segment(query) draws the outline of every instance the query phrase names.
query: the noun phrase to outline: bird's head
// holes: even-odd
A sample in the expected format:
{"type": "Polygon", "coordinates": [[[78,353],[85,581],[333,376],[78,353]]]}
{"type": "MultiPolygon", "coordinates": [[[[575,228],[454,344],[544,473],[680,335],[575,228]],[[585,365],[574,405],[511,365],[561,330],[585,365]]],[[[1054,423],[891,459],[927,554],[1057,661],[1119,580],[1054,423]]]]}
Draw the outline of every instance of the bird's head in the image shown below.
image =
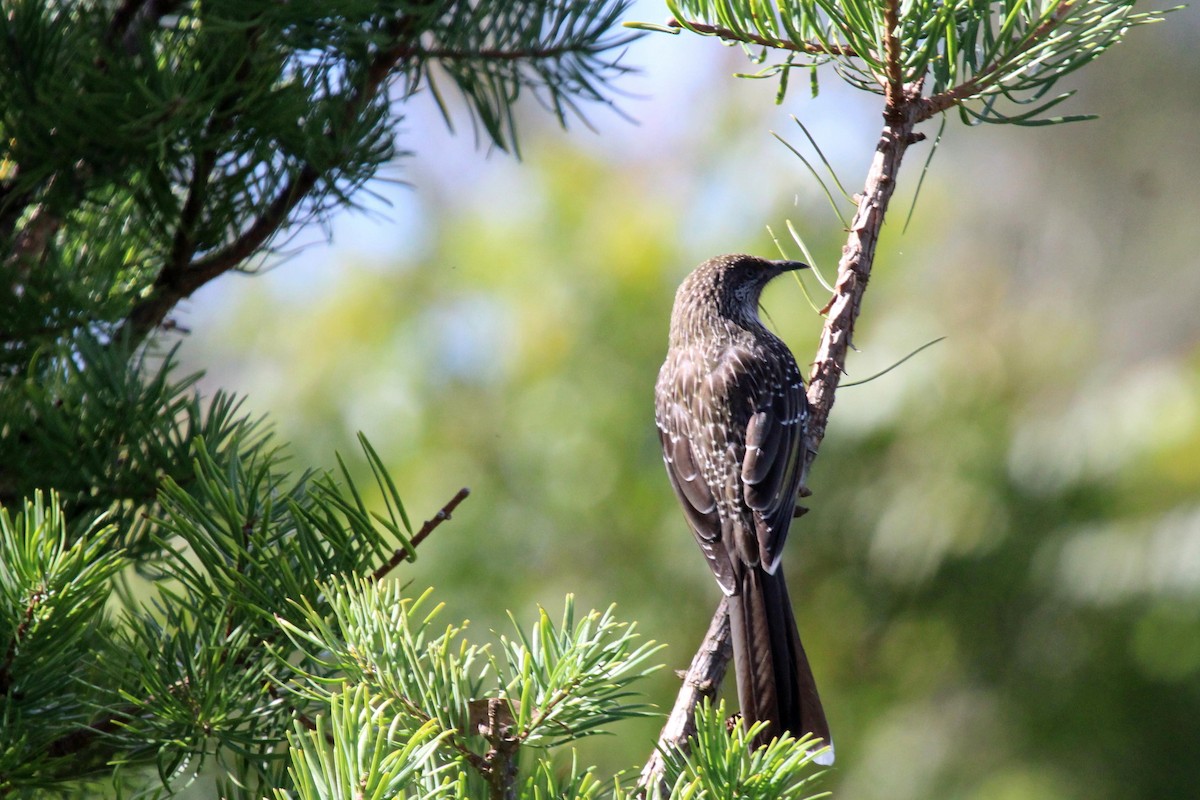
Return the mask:
{"type": "Polygon", "coordinates": [[[769,281],[785,272],[807,268],[806,264],[797,261],[769,260],[742,254],[717,256],[699,265],[683,282],[677,291],[672,318],[672,333],[685,334],[690,330],[708,329],[723,319],[745,328],[761,325],[757,311],[762,291],[769,281]]]}

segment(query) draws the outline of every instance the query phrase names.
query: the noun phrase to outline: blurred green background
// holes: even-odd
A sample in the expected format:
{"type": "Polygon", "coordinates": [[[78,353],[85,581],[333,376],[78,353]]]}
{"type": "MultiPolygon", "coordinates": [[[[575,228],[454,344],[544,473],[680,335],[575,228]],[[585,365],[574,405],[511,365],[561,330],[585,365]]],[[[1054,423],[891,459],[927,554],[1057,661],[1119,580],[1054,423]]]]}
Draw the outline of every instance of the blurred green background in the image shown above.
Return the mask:
{"type": "MultiPolygon", "coordinates": [[[[948,127],[906,231],[902,228],[929,144],[909,151],[861,319],[849,379],[867,378],[936,336],[946,339],[878,380],[841,390],[812,480],[811,512],[793,527],[786,562],[799,622],[834,729],[839,760],[826,785],[847,800],[1200,797],[1200,107],[1199,13],[1187,10],[1144,30],[1074,78],[1068,113],[1099,112],[1100,121],[1037,129],[948,127]]],[[[283,265],[251,281],[218,281],[183,311],[185,366],[207,369],[206,392],[221,386],[248,396],[247,408],[270,416],[300,465],[332,466],[334,450],[353,457],[358,429],[387,457],[413,518],[426,519],[464,485],[473,495],[425,546],[404,577],[436,587],[449,619],[470,618],[477,639],[506,628],[505,610],[530,621],[539,602],[556,615],[568,591],[586,608],[616,604],[649,637],[669,644],[662,658],[673,669],[686,666],[719,596],[662,474],[651,397],[675,285],[699,261],[724,251],[777,255],[767,225],[783,238],[792,219],[829,275],[843,244],[842,228],[807,169],[768,133],[805,143],[789,113],[805,122],[851,192],[860,187],[879,127],[877,98],[856,96],[826,73],[815,101],[798,79],[783,107],[773,105],[775,84],[732,77],[750,65],[714,40],[651,35],[630,46],[622,109],[636,125],[603,108],[565,134],[530,103],[523,120],[523,161],[477,150],[466,118],[451,137],[432,104],[407,119],[398,137],[416,156],[398,163],[361,214],[343,216],[283,265]]],[[[802,363],[814,354],[820,322],[795,284],[780,280],[765,297],[766,312],[802,363]]],[[[643,762],[660,722],[629,722],[585,751],[610,769],[643,762]]],[[[668,669],[644,685],[650,701],[669,706],[678,683],[668,669]]],[[[667,11],[656,3],[638,3],[629,18],[661,22],[667,11]]]]}

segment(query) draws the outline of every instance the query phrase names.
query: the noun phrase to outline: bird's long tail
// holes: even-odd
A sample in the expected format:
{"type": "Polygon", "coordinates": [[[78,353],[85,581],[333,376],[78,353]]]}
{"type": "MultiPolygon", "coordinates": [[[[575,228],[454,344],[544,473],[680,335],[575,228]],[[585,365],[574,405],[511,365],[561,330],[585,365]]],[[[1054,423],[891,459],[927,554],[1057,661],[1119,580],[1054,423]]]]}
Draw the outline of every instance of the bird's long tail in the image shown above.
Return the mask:
{"type": "Polygon", "coordinates": [[[741,580],[740,593],[729,597],[729,613],[739,701],[745,725],[760,720],[770,723],[755,743],[764,744],[785,730],[798,738],[807,733],[820,737],[831,749],[817,758],[818,763],[833,763],[832,743],[826,719],[807,658],[801,643],[781,568],[773,575],[758,567],[746,570],[741,580]]]}

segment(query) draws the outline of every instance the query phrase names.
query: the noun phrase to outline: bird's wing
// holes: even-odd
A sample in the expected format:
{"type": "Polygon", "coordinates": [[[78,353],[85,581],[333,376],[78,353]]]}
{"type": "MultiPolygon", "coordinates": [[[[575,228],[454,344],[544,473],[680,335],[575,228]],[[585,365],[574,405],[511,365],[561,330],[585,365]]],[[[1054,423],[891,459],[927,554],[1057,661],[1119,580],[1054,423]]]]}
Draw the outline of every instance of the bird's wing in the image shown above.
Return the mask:
{"type": "Polygon", "coordinates": [[[727,594],[736,590],[737,579],[729,551],[723,542],[722,523],[717,510],[717,502],[692,443],[693,438],[701,434],[702,425],[690,408],[694,391],[692,365],[683,364],[676,367],[672,372],[674,383],[659,386],[656,407],[656,424],[659,432],[666,471],[682,507],[686,518],[722,589],[727,594]]]}
{"type": "Polygon", "coordinates": [[[745,424],[745,446],[740,476],[746,505],[751,509],[761,562],[768,572],[775,572],[793,515],[801,476],[800,455],[807,405],[802,379],[793,358],[787,353],[786,358],[777,353],[772,358],[755,360],[748,371],[748,419],[745,424]]]}

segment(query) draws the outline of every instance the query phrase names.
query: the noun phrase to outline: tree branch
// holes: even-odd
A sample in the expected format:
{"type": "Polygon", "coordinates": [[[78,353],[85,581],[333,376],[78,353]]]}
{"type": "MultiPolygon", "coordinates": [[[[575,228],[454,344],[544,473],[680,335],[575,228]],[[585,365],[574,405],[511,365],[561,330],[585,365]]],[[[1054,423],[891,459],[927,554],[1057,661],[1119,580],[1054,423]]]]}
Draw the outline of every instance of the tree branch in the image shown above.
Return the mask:
{"type": "Polygon", "coordinates": [[[824,437],[836,390],[845,369],[845,362],[869,277],[885,214],[895,187],[895,178],[907,147],[921,138],[914,134],[914,125],[923,118],[919,91],[914,87],[907,87],[899,103],[884,110],[885,121],[848,236],[838,268],[838,276],[833,297],[826,306],[826,318],[808,386],[809,415],[803,440],[804,448],[803,474],[807,475],[824,437]]]}
{"type": "Polygon", "coordinates": [[[292,209],[310,192],[319,177],[319,171],[307,164],[269,205],[264,213],[230,245],[208,256],[187,264],[179,265],[168,262],[155,281],[150,295],[136,305],[130,313],[125,324],[134,340],[140,340],[160,325],[173,307],[210,281],[241,264],[282,227],[292,209]]]}
{"type": "Polygon", "coordinates": [[[885,108],[895,108],[900,104],[903,91],[902,67],[898,31],[900,24],[900,15],[899,0],[887,0],[884,9],[885,34],[884,51],[886,70],[885,93],[885,108]]]}
{"type": "Polygon", "coordinates": [[[480,726],[479,731],[487,740],[491,746],[484,758],[485,766],[484,775],[488,784],[488,800],[516,800],[517,794],[518,757],[521,740],[512,735],[512,718],[507,700],[499,698],[490,698],[487,703],[487,719],[485,724],[480,726]]]}

